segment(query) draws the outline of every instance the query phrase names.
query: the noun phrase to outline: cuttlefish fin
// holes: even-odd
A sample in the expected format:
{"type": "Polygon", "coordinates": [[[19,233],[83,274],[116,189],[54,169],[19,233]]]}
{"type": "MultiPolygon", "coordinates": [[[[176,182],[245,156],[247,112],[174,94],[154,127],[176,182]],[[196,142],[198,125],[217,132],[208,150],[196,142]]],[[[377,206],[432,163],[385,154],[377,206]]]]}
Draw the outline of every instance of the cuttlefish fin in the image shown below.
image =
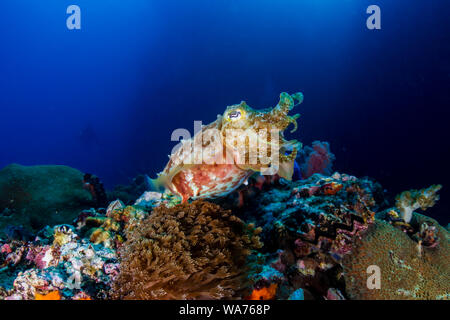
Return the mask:
{"type": "MultiPolygon", "coordinates": [[[[172,179],[173,175],[171,176],[170,176],[160,173],[156,179],[149,179],[150,189],[150,191],[159,192],[163,192],[167,190],[173,191],[168,187],[168,185],[172,179]]],[[[182,203],[186,203],[189,199],[190,197],[191,196],[183,194],[179,194],[175,189],[175,194],[182,198],[182,203]]],[[[180,170],[176,171],[179,172],[180,170]]]]}
{"type": "Polygon", "coordinates": [[[151,191],[161,191],[167,188],[171,185],[172,181],[173,178],[181,171],[186,170],[196,165],[194,164],[184,164],[186,165],[179,166],[175,169],[169,171],[169,173],[162,173],[164,172],[158,173],[158,174],[156,179],[149,179],[150,181],[149,182],[151,191]]]}
{"type": "Polygon", "coordinates": [[[165,176],[161,175],[160,175],[155,179],[149,179],[149,181],[148,182],[150,191],[154,191],[159,192],[165,189],[167,180],[165,176]]]}

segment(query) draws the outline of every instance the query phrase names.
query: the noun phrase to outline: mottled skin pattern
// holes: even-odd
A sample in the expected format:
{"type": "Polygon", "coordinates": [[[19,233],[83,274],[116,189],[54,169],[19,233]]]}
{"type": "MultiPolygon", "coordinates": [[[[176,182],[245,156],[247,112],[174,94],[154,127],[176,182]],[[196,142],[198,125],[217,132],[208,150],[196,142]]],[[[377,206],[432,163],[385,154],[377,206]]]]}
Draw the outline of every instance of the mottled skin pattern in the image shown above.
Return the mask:
{"type": "Polygon", "coordinates": [[[212,198],[224,196],[235,190],[241,185],[254,173],[274,165],[273,161],[266,162],[271,155],[270,149],[279,151],[277,172],[280,176],[289,180],[292,178],[293,167],[297,152],[301,145],[298,141],[286,141],[282,133],[291,123],[295,126],[292,132],[297,129],[297,119],[300,115],[289,116],[288,112],[297,104],[302,103],[303,97],[301,93],[290,95],[282,92],[278,105],[274,109],[256,110],[252,109],[244,102],[228,107],[223,115],[219,115],[216,121],[206,126],[192,138],[186,141],[182,141],[181,147],[172,154],[168,163],[163,171],[158,175],[158,179],[154,180],[155,184],[163,186],[181,197],[183,202],[189,199],[212,198]],[[249,143],[250,138],[256,138],[258,143],[267,147],[269,154],[264,150],[257,148],[250,164],[249,143]],[[230,132],[236,132],[236,130],[246,130],[247,137],[238,133],[235,140],[226,140],[230,132]],[[273,140],[270,134],[271,129],[279,130],[278,140],[273,140]],[[265,136],[257,135],[263,130],[268,130],[269,134],[265,136]],[[289,155],[284,154],[289,151],[289,155]]]}
{"type": "Polygon", "coordinates": [[[293,171],[293,162],[301,145],[298,141],[294,140],[290,141],[285,140],[283,136],[283,131],[291,124],[295,125],[291,133],[297,130],[297,120],[300,115],[289,116],[288,113],[294,106],[300,104],[303,100],[303,96],[300,92],[293,95],[281,92],[279,104],[274,109],[255,110],[248,106],[244,101],[237,105],[229,106],[226,110],[223,117],[221,131],[223,140],[226,147],[236,156],[234,157],[245,155],[245,161],[242,159],[236,159],[236,163],[243,169],[250,169],[254,171],[261,171],[261,169],[267,167],[267,163],[263,163],[265,156],[271,156],[271,146],[274,145],[279,153],[280,170],[279,174],[290,181],[293,171]],[[256,163],[250,163],[249,146],[249,142],[250,138],[256,139],[260,145],[265,145],[267,149],[262,152],[258,148],[256,155],[256,163]],[[229,144],[226,137],[229,130],[247,130],[247,135],[241,134],[237,135],[237,139],[233,140],[233,145],[229,144]],[[269,131],[274,129],[279,132],[278,142],[272,139],[269,131]],[[261,132],[268,132],[268,135],[261,142],[261,132]],[[284,153],[287,151],[292,151],[288,156],[284,153]],[[283,164],[287,167],[283,169],[283,164]],[[253,133],[253,137],[249,136],[253,133]]]}

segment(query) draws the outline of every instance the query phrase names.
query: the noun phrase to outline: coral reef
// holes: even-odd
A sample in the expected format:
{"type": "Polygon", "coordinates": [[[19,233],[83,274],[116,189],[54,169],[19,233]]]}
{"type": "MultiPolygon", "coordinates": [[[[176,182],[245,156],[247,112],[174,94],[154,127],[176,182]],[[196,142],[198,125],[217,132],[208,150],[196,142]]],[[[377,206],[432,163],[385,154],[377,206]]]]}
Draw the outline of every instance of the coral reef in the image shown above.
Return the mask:
{"type": "MultiPolygon", "coordinates": [[[[399,195],[395,203],[389,203],[385,190],[374,180],[337,173],[331,175],[315,174],[304,180],[288,181],[279,177],[253,177],[239,191],[209,202],[203,200],[181,203],[179,198],[172,193],[145,192],[131,205],[116,199],[105,208],[79,208],[76,214],[65,214],[64,223],[56,223],[57,219],[47,219],[48,224],[39,230],[30,226],[30,220],[23,220],[24,225],[8,226],[0,240],[0,299],[70,300],[113,299],[240,299],[263,300],[283,299],[296,300],[391,299],[450,299],[450,237],[448,229],[418,212],[433,206],[438,199],[439,184],[426,189],[408,191],[399,195]],[[380,269],[380,288],[368,288],[369,270],[375,267],[380,269]]],[[[14,180],[3,199],[20,199],[24,208],[36,201],[35,192],[24,187],[26,179],[19,184],[14,180]]],[[[9,205],[5,219],[32,213],[9,205]]],[[[77,188],[86,194],[79,179],[77,188]]]]}
{"type": "Polygon", "coordinates": [[[245,224],[238,218],[214,204],[198,200],[190,204],[185,203],[169,208],[162,206],[155,208],[152,214],[141,223],[139,227],[127,232],[127,240],[120,250],[120,272],[114,285],[115,297],[123,299],[215,299],[235,297],[244,288],[247,281],[248,257],[253,250],[262,246],[256,234],[260,231],[245,224]]]}
{"type": "Polygon", "coordinates": [[[3,243],[0,258],[2,265],[2,270],[0,274],[0,284],[4,289],[0,298],[11,300],[33,299],[40,300],[54,300],[88,298],[104,299],[109,295],[109,287],[113,277],[118,273],[113,271],[118,267],[116,252],[111,249],[93,244],[85,239],[81,239],[74,231],[73,227],[65,225],[53,227],[53,234],[46,238],[42,238],[34,242],[15,241],[8,243],[3,243]]]}
{"type": "Polygon", "coordinates": [[[29,232],[36,232],[48,224],[54,225],[71,222],[84,208],[88,208],[93,204],[89,192],[83,189],[83,174],[77,170],[64,166],[32,166],[28,167],[12,164],[0,170],[0,212],[9,212],[5,214],[0,214],[0,236],[5,234],[5,227],[11,225],[20,227],[25,226],[29,232]]]}
{"type": "Polygon", "coordinates": [[[359,238],[374,220],[375,211],[386,205],[381,196],[382,192],[381,186],[367,179],[358,179],[349,175],[335,173],[332,177],[315,174],[308,179],[292,183],[275,185],[269,190],[253,196],[253,200],[240,209],[245,213],[245,219],[257,223],[263,227],[262,237],[266,259],[262,272],[253,275],[256,289],[269,288],[272,283],[278,283],[276,299],[287,299],[297,290],[302,289],[305,298],[322,299],[328,297],[330,288],[333,292],[345,291],[345,284],[342,278],[342,268],[341,263],[344,256],[351,254],[354,239],[359,238]]]}
{"type": "Polygon", "coordinates": [[[276,290],[277,292],[277,286],[279,286],[275,283],[271,283],[268,287],[256,288],[252,291],[251,295],[246,299],[251,300],[271,300],[275,298],[276,290]]]}
{"type": "MultiPolygon", "coordinates": [[[[262,271],[252,274],[254,297],[265,299],[273,284],[278,284],[273,299],[294,299],[300,291],[303,299],[371,299],[380,298],[401,299],[407,297],[399,294],[385,295],[378,290],[368,290],[366,284],[368,276],[366,270],[369,265],[378,265],[382,268],[392,257],[388,252],[402,257],[395,261],[409,261],[401,254],[406,253],[416,261],[410,264],[416,269],[411,269],[409,274],[398,272],[398,280],[414,276],[420,278],[422,282],[399,286],[398,281],[391,285],[382,283],[385,287],[400,288],[404,295],[409,294],[409,298],[422,299],[448,299],[450,270],[448,263],[448,232],[434,221],[416,213],[409,224],[399,223],[401,219],[397,208],[389,207],[384,191],[380,185],[367,178],[360,179],[344,174],[335,173],[331,177],[315,174],[308,179],[292,183],[276,183],[266,189],[260,190],[253,188],[251,195],[238,210],[244,219],[262,227],[261,238],[265,246],[260,250],[265,260],[262,271]],[[390,238],[370,235],[380,224],[384,224],[394,236],[390,238]],[[360,295],[356,288],[362,288],[365,293],[360,295]],[[401,253],[397,253],[396,247],[402,248],[401,253]],[[412,292],[412,287],[423,292],[412,292]],[[436,269],[440,274],[439,278],[435,276],[436,269]],[[431,261],[427,266],[423,259],[431,261]]],[[[381,277],[391,278],[388,269],[381,277]]],[[[223,205],[234,202],[224,199],[223,205]]]]}

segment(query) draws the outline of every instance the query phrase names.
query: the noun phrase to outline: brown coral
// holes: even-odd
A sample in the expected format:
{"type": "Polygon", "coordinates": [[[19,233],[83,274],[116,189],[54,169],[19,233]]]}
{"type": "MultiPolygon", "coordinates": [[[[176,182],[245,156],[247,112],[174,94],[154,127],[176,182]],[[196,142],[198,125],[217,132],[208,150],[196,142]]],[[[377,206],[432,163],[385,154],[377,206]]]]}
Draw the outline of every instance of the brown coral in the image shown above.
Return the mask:
{"type": "Polygon", "coordinates": [[[113,286],[113,297],[123,299],[215,299],[236,297],[245,288],[248,268],[247,259],[252,250],[261,246],[257,234],[260,230],[245,224],[238,218],[219,206],[205,201],[195,201],[190,204],[186,203],[170,208],[163,206],[157,207],[149,217],[142,221],[138,228],[134,228],[128,232],[126,241],[120,251],[121,267],[120,273],[113,286]]]}
{"type": "Polygon", "coordinates": [[[414,218],[419,225],[425,222],[436,226],[439,239],[439,245],[433,248],[424,247],[410,238],[407,234],[385,222],[376,220],[364,236],[356,241],[352,254],[345,257],[343,263],[347,294],[353,299],[448,299],[450,290],[450,258],[449,233],[432,219],[415,213],[414,218]],[[370,265],[378,266],[381,271],[381,289],[367,289],[367,279],[370,275],[366,271],[370,265]]]}

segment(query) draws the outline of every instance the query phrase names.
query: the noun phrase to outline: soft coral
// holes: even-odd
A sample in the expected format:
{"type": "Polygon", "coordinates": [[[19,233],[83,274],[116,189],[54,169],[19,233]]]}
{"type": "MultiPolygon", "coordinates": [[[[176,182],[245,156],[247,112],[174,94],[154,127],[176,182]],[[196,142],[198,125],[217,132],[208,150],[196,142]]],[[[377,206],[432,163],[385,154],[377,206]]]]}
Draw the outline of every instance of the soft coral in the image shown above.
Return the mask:
{"type": "Polygon", "coordinates": [[[328,142],[315,141],[312,143],[312,147],[305,147],[302,152],[303,154],[304,162],[301,167],[302,178],[306,179],[316,173],[327,174],[331,173],[332,164],[335,159],[334,153],[331,153],[328,142]]]}

